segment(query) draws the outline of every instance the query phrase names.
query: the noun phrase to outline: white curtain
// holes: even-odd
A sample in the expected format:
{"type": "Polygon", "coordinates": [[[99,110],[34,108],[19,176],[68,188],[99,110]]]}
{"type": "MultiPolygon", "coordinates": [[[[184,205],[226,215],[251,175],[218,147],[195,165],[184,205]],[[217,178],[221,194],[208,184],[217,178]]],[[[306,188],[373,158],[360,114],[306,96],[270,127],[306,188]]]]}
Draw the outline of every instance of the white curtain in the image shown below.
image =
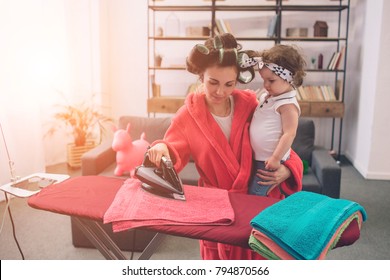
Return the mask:
{"type": "MultiPolygon", "coordinates": [[[[101,92],[100,63],[100,10],[101,0],[0,0],[0,120],[4,133],[10,156],[15,164],[15,174],[21,176],[44,171],[45,166],[65,161],[65,151],[68,140],[66,135],[59,135],[49,139],[44,137],[47,123],[53,112],[53,105],[63,102],[64,98],[71,102],[78,102],[89,98],[101,92]]],[[[0,184],[8,183],[10,177],[7,155],[2,137],[0,137],[0,184]]]]}

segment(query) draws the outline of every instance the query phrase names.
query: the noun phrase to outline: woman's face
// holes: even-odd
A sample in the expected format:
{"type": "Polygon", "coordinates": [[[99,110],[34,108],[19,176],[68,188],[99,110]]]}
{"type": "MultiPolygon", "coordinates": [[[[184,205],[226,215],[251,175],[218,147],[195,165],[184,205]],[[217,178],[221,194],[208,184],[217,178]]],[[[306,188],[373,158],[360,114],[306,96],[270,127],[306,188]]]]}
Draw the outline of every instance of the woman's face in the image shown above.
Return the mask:
{"type": "Polygon", "coordinates": [[[236,84],[237,70],[235,66],[223,67],[214,66],[206,69],[203,76],[203,81],[205,88],[206,100],[209,106],[213,106],[224,105],[226,101],[232,93],[235,88],[236,84]]]}
{"type": "Polygon", "coordinates": [[[264,82],[264,87],[268,92],[271,96],[277,96],[284,93],[288,92],[292,90],[292,86],[286,81],[274,73],[269,69],[267,67],[263,67],[259,72],[264,82]]]}

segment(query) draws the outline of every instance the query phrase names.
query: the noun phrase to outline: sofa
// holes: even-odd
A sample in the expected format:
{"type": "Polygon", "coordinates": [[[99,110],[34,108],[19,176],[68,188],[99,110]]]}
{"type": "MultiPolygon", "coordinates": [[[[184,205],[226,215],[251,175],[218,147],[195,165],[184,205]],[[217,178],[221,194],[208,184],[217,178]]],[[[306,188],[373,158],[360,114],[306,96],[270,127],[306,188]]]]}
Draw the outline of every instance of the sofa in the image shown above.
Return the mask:
{"type": "MultiPolygon", "coordinates": [[[[305,170],[303,178],[303,190],[323,194],[331,197],[338,198],[340,194],[341,168],[330,154],[328,150],[314,145],[315,135],[315,129],[314,122],[310,119],[304,118],[300,118],[296,137],[292,147],[299,155],[305,164],[305,170]]],[[[81,161],[81,172],[83,176],[91,175],[114,176],[114,170],[116,166],[116,153],[111,149],[112,140],[108,140],[83,155],[81,161]]],[[[145,117],[129,116],[121,116],[118,123],[118,128],[126,129],[127,124],[131,122],[131,129],[130,133],[133,140],[139,139],[141,134],[145,132],[146,140],[150,143],[157,139],[162,139],[171,121],[170,117],[149,118],[145,117]]],[[[108,233],[119,245],[120,249],[138,251],[143,249],[154,236],[153,232],[138,230],[113,234],[109,225],[102,225],[108,233]],[[123,240],[134,240],[134,234],[138,235],[137,241],[133,245],[123,240]]],[[[194,162],[190,161],[186,166],[179,174],[183,184],[196,185],[199,177],[194,162]]],[[[91,243],[84,237],[82,233],[75,225],[72,220],[72,238],[74,246],[79,247],[92,247],[91,243]]],[[[128,174],[124,174],[123,177],[128,177],[128,174]]]]}

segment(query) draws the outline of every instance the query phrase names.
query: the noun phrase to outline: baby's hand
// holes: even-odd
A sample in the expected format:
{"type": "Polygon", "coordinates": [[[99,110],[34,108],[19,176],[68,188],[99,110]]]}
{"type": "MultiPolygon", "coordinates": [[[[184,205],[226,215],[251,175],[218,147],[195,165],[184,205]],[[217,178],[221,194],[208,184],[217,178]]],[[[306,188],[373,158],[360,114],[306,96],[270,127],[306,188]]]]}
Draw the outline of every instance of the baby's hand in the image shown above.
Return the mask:
{"type": "Polygon", "coordinates": [[[277,159],[271,156],[268,160],[265,161],[265,169],[271,171],[277,170],[280,166],[281,165],[280,160],[277,159]]]}

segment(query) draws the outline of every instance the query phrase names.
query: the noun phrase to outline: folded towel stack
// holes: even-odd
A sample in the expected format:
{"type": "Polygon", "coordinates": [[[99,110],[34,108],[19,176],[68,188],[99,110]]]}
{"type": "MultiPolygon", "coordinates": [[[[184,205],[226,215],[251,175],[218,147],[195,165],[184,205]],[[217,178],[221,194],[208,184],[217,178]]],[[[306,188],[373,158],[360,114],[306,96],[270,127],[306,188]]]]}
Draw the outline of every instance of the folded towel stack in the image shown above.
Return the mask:
{"type": "Polygon", "coordinates": [[[164,225],[228,225],[234,222],[234,211],[230,202],[229,196],[227,191],[222,189],[205,188],[183,185],[186,201],[183,201],[160,197],[145,191],[141,187],[141,183],[138,179],[132,178],[125,181],[118,192],[114,200],[107,211],[104,216],[104,223],[112,223],[114,232],[145,226],[164,225]]]}
{"type": "Polygon", "coordinates": [[[249,246],[260,254],[269,259],[321,259],[325,257],[327,252],[333,248],[339,239],[341,235],[351,222],[357,219],[360,229],[362,222],[366,220],[366,213],[363,207],[357,203],[343,199],[336,199],[316,193],[302,191],[296,193],[277,203],[272,205],[261,212],[250,221],[253,228],[249,241],[249,246]]]}

